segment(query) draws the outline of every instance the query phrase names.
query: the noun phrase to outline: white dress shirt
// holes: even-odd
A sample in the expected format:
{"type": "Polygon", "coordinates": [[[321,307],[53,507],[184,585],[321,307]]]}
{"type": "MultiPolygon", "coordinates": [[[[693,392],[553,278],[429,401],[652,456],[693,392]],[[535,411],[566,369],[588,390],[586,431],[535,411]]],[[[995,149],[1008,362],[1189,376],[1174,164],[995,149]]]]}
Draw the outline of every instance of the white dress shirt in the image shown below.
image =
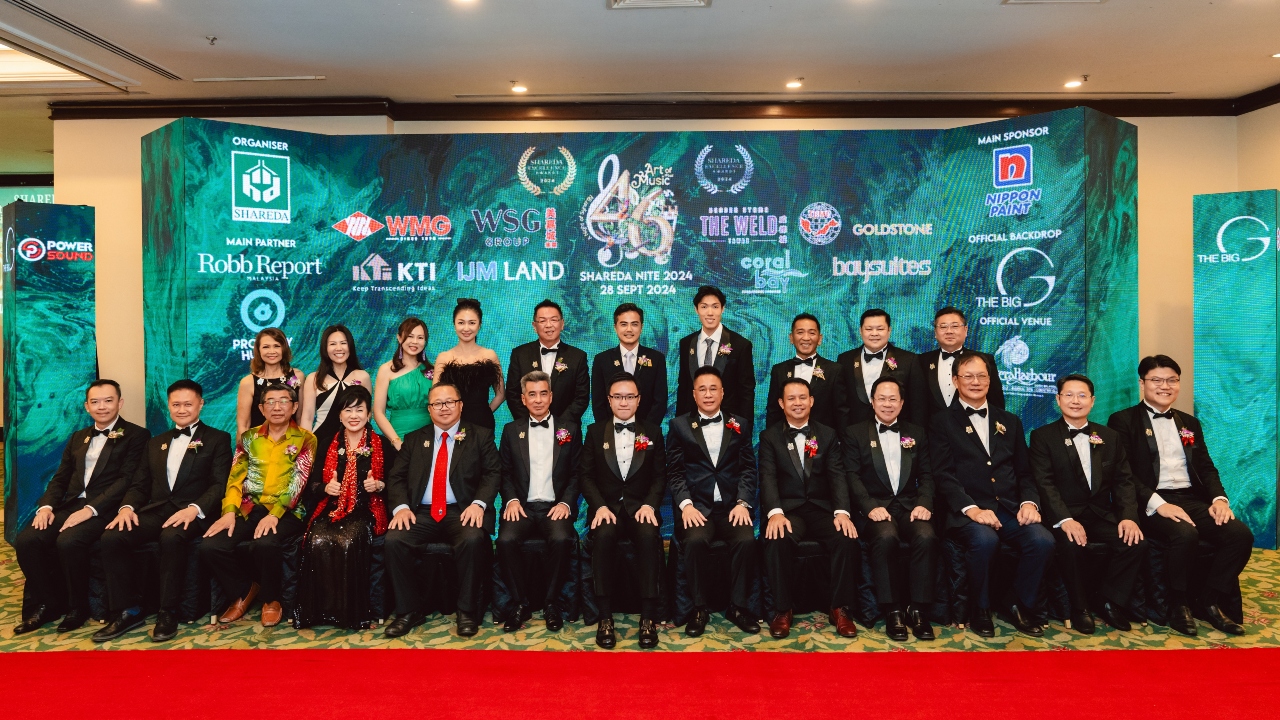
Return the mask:
{"type": "MultiPolygon", "coordinates": [[[[961,409],[966,413],[969,422],[979,437],[989,456],[990,454],[990,430],[991,410],[987,401],[978,407],[974,407],[961,400],[961,409]],[[987,409],[987,417],[967,414],[969,407],[978,410],[987,409]]],[[[979,507],[975,504],[961,508],[961,513],[966,514],[968,509],[979,507]]],[[[1024,501],[1019,505],[1031,504],[1038,509],[1038,506],[1030,501],[1024,501]]]]}
{"type": "MultiPolygon", "coordinates": [[[[1180,435],[1176,424],[1172,418],[1157,418],[1153,416],[1155,410],[1144,402],[1144,408],[1148,409],[1155,439],[1159,453],[1159,476],[1157,480],[1157,490],[1169,490],[1186,489],[1192,486],[1180,435]]],[[[1148,516],[1155,514],[1157,508],[1166,503],[1157,492],[1153,492],[1146,506],[1146,512],[1148,516]]],[[[1214,497],[1214,502],[1220,499],[1226,501],[1225,496],[1214,497]]]]}
{"type": "Polygon", "coordinates": [[[880,445],[884,459],[886,468],[894,495],[898,493],[900,483],[902,450],[899,432],[883,429],[877,419],[877,426],[880,445]]]}
{"type": "MultiPolygon", "coordinates": [[[[172,493],[177,477],[191,441],[192,435],[178,434],[169,444],[168,453],[166,457],[166,472],[168,487],[172,493]]],[[[196,508],[198,519],[204,519],[205,515],[196,503],[190,503],[187,507],[196,508]]],[[[199,424],[199,420],[187,426],[193,435],[199,424]]],[[[137,510],[131,505],[122,505],[121,509],[128,507],[132,512],[137,510]]]]}
{"type": "Polygon", "coordinates": [[[558,352],[547,353],[541,352],[546,347],[539,341],[538,346],[541,370],[549,375],[552,374],[558,354],[559,343],[557,343],[549,349],[555,350],[558,352]]]}
{"type": "Polygon", "coordinates": [[[953,369],[956,358],[954,357],[944,359],[940,351],[937,366],[937,382],[946,406],[950,406],[954,399],[956,393],[956,389],[953,379],[953,369]]]}
{"type": "MultiPolygon", "coordinates": [[[[107,441],[106,435],[94,435],[89,442],[85,457],[85,469],[82,484],[84,488],[77,498],[87,498],[87,484],[93,474],[96,464],[107,441]]],[[[96,422],[94,426],[97,430],[104,430],[108,433],[112,432],[118,420],[118,418],[104,428],[98,428],[96,422]]],[[[86,505],[94,517],[98,515],[97,511],[91,506],[86,505]]],[[[38,509],[47,508],[53,510],[52,506],[46,505],[38,509]]]]}
{"type": "Polygon", "coordinates": [[[792,376],[797,379],[802,379],[808,382],[812,382],[813,373],[816,362],[817,355],[816,353],[808,358],[797,356],[797,360],[806,360],[813,359],[815,365],[799,364],[795,365],[792,372],[792,376]]]}
{"type": "MultiPolygon", "coordinates": [[[[708,422],[708,417],[698,411],[698,424],[708,451],[712,464],[717,465],[723,442],[725,430],[724,419],[724,412],[720,413],[720,420],[714,423],[708,422]]],[[[713,501],[717,503],[721,502],[722,498],[718,483],[713,483],[713,501]]],[[[679,509],[683,510],[685,506],[693,502],[689,499],[685,499],[679,505],[679,509]]]]}
{"type": "MultiPolygon", "coordinates": [[[[635,433],[631,430],[624,430],[620,432],[615,430],[614,441],[615,453],[621,475],[625,481],[634,455],[635,433]]],[[[613,419],[615,424],[630,423],[636,423],[635,417],[625,421],[615,415],[613,419]]]]}
{"type": "Polygon", "coordinates": [[[528,502],[554,502],[555,496],[553,480],[554,423],[549,413],[545,418],[536,419],[537,422],[547,421],[549,427],[533,426],[535,419],[530,418],[528,430],[528,444],[530,461],[528,502]]]}
{"type": "MultiPolygon", "coordinates": [[[[1091,464],[1091,448],[1089,442],[1089,434],[1082,433],[1075,436],[1072,440],[1072,442],[1079,458],[1086,480],[1092,489],[1091,464]]],[[[1075,429],[1082,429],[1087,428],[1088,424],[1087,419],[1085,424],[1078,428],[1072,425],[1070,421],[1066,421],[1068,428],[1075,429]]],[[[1068,516],[1053,526],[1055,529],[1060,527],[1064,522],[1074,519],[1068,516]]]]}
{"type": "Polygon", "coordinates": [[[629,350],[624,346],[620,344],[621,361],[623,370],[634,375],[636,368],[636,362],[638,355],[639,344],[634,348],[629,350]]]}
{"type": "Polygon", "coordinates": [[[704,362],[706,355],[708,339],[712,341],[711,347],[712,361],[710,364],[714,364],[715,359],[718,355],[724,329],[723,325],[719,325],[709,336],[706,332],[705,329],[701,331],[698,337],[698,342],[695,351],[699,367],[709,364],[704,362]]]}
{"type": "MultiPolygon", "coordinates": [[[[884,360],[880,359],[866,360],[865,353],[871,352],[864,346],[862,351],[865,355],[861,358],[863,370],[863,381],[868,398],[870,398],[873,384],[881,376],[884,365],[884,360]]],[[[880,350],[884,352],[887,358],[887,344],[880,350]]]]}
{"type": "MultiPolygon", "coordinates": [[[[803,467],[805,460],[805,445],[809,438],[799,431],[803,428],[793,425],[788,418],[788,427],[784,432],[784,436],[789,437],[794,450],[800,462],[803,467]]],[[[785,512],[779,507],[770,510],[767,515],[768,517],[785,512]]],[[[848,516],[849,512],[845,510],[837,509],[834,513],[848,516]]]]}
{"type": "MultiPolygon", "coordinates": [[[[452,459],[456,443],[456,435],[460,426],[460,420],[450,428],[443,430],[433,424],[433,443],[430,449],[432,457],[432,462],[427,474],[428,480],[422,501],[423,505],[430,505],[433,491],[435,470],[441,439],[442,433],[448,432],[447,447],[447,456],[445,472],[446,484],[446,504],[455,504],[457,501],[451,486],[447,481],[450,475],[452,459]]],[[[393,509],[393,516],[402,509],[409,509],[409,505],[403,504],[393,509]]],[[[477,499],[472,502],[482,508],[488,507],[484,501],[477,499]]]]}

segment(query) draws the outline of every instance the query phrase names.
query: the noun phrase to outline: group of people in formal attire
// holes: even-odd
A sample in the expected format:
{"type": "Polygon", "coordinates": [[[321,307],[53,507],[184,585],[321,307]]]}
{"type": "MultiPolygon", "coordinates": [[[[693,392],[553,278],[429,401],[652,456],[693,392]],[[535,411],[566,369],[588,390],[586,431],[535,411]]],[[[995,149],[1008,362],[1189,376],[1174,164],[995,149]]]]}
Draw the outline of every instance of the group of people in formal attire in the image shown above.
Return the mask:
{"type": "Polygon", "coordinates": [[[477,300],[460,299],[452,315],[458,344],[428,361],[428,327],[412,316],[399,325],[396,354],[371,377],[361,366],[350,330],[338,324],[321,333],[319,369],[307,376],[292,367],[288,339],[274,327],[257,334],[249,373],[239,384],[236,436],[202,423],[203,389],[191,379],[174,382],[167,392],[173,428],[156,436],[120,417],[123,402],[117,382],[103,379],[90,383],[84,404],[93,424],[72,434],[33,520],[13,542],[26,582],[26,611],[14,634],[32,632],[60,618],[58,632],[76,631],[89,619],[90,552],[97,543],[106,578],[109,621],[92,638],[109,641],[145,625],[138,547],[159,544],[159,610],[151,637],[158,642],[175,638],[189,547],[199,538],[199,558],[228,598],[219,622],[235,623],[260,601],[263,627],[282,623],[282,558],[289,547],[301,547],[292,625],[368,628],[380,619],[369,603],[370,563],[378,536],[394,596],[394,615],[383,632],[394,639],[424,622],[429,608],[420,561],[430,543],[449,543],[457,570],[456,632],[473,636],[484,613],[482,587],[494,557],[515,601],[502,627],[514,633],[539,609],[549,631],[562,629],[565,609],[557,601],[579,539],[574,525],[584,499],[600,647],[617,644],[613,613],[620,541],[630,540],[642,606],[637,643],[656,647],[663,545],[659,507],[669,493],[693,610],[684,632],[699,637],[711,621],[711,543],[728,546],[730,586],[726,618],[744,633],[762,632],[749,601],[758,535],[774,611],[765,621],[772,637],[787,638],[792,626],[800,541],[819,542],[829,563],[831,626],[840,637],[856,637],[852,613],[865,555],[889,638],[931,640],[940,539],[948,535],[963,548],[972,607],[966,625],[981,637],[993,637],[992,609],[1001,610],[1020,633],[1042,636],[1038,599],[1045,568],[1055,559],[1068,592],[1073,630],[1095,633],[1095,616],[1119,631],[1132,629],[1127,610],[1150,535],[1163,543],[1174,631],[1196,635],[1192,604],[1220,632],[1244,633],[1223,611],[1250,556],[1253,534],[1234,516],[1196,417],[1176,409],[1181,368],[1167,355],[1146,356],[1137,367],[1142,401],[1100,423],[1090,420],[1095,385],[1081,373],[1057,380],[1060,419],[1029,433],[1005,405],[993,357],[966,347],[967,319],[957,307],[938,309],[934,323],[938,347],[919,356],[892,344],[889,313],[870,309],[860,317],[861,344],[831,360],[821,355],[821,322],[811,313],[796,315],[788,335],[796,356],[770,368],[765,429],[755,434],[756,374],[751,341],[721,324],[726,297],[715,287],[701,287],[693,299],[701,329],[680,340],[675,359],[640,343],[645,312],[628,302],[612,315],[619,343],[593,357],[563,341],[564,311],[550,299],[533,308],[535,339],[512,350],[505,374],[495,352],[476,343],[484,315],[477,300]],[[991,569],[1001,542],[1017,549],[1016,573],[1008,597],[991,588],[991,569]],[[532,538],[545,541],[546,594],[535,598],[521,546],[532,538]],[[1206,582],[1194,589],[1188,578],[1202,540],[1214,546],[1206,582]],[[1105,573],[1093,579],[1083,551],[1092,542],[1110,547],[1105,573]],[[664,432],[670,371],[676,373],[675,415],[664,432]],[[495,443],[495,412],[505,402],[512,417],[495,443]],[[583,431],[580,420],[590,405],[596,421],[583,431]],[[236,554],[247,543],[251,565],[236,554]]]}

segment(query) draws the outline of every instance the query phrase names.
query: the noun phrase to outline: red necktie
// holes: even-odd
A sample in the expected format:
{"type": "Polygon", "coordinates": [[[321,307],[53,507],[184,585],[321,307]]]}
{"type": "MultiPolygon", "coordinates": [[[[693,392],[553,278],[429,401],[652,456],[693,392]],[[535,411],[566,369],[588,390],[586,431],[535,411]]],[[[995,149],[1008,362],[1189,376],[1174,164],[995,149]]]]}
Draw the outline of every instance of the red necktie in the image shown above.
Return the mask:
{"type": "Polygon", "coordinates": [[[433,519],[437,522],[441,521],[446,513],[446,490],[448,479],[448,450],[447,445],[448,433],[444,432],[441,436],[433,473],[433,484],[431,502],[431,512],[433,519]]]}

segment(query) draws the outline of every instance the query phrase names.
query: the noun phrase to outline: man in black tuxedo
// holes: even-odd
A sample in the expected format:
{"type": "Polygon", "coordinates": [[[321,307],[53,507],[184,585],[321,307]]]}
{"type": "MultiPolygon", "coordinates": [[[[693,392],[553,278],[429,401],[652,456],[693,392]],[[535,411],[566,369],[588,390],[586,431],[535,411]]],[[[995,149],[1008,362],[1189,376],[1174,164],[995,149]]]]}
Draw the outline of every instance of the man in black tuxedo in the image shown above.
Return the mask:
{"type": "Polygon", "coordinates": [[[96,642],[111,641],[144,624],[141,596],[142,579],[133,557],[137,549],[145,543],[158,541],[160,548],[160,608],[151,640],[164,643],[178,634],[178,611],[191,543],[202,536],[210,518],[218,518],[232,462],[230,434],[199,422],[204,402],[202,386],[186,378],[168,386],[169,412],[176,428],[149,439],[145,455],[125,494],[118,513],[101,536],[100,553],[106,577],[111,621],[91,638],[96,642]]]}
{"type": "Polygon", "coordinates": [[[531,371],[521,378],[522,400],[530,416],[525,420],[513,420],[504,427],[499,454],[501,463],[503,511],[496,544],[499,563],[516,602],[516,607],[505,621],[504,632],[515,632],[531,615],[531,600],[520,545],[531,537],[540,537],[546,542],[549,577],[546,595],[541,603],[547,629],[556,632],[564,626],[561,611],[556,602],[567,576],[572,553],[579,539],[574,528],[578,506],[577,470],[581,451],[581,432],[579,424],[569,419],[556,418],[550,412],[553,399],[549,376],[541,371],[531,371]]]}
{"type": "Polygon", "coordinates": [[[909,623],[912,634],[919,640],[933,640],[935,636],[928,615],[929,606],[933,603],[938,551],[938,539],[932,524],[934,487],[925,429],[900,419],[903,403],[902,383],[894,376],[883,376],[874,381],[871,394],[876,420],[852,425],[844,435],[844,448],[852,501],[861,516],[855,523],[864,542],[868,544],[872,576],[878,601],[886,620],[886,634],[893,640],[906,641],[909,623]],[[911,606],[904,612],[902,591],[894,583],[895,569],[904,561],[899,556],[900,538],[905,538],[910,548],[909,566],[911,606]]]}
{"type": "Polygon", "coordinates": [[[809,383],[815,398],[811,419],[843,433],[848,425],[848,406],[846,377],[841,364],[818,355],[818,349],[822,342],[821,326],[817,318],[810,313],[802,313],[793,318],[789,339],[796,350],[796,357],[776,364],[771,369],[768,399],[766,405],[766,428],[782,421],[784,414],[778,402],[783,384],[792,377],[802,379],[809,383]]]}
{"type": "Polygon", "coordinates": [[[643,605],[639,629],[639,647],[647,649],[657,645],[658,584],[663,549],[657,510],[665,488],[665,451],[660,427],[636,418],[640,397],[634,377],[621,371],[608,384],[611,415],[591,425],[587,432],[579,470],[580,487],[587,502],[590,521],[591,553],[595,597],[600,615],[596,644],[609,650],[616,646],[616,633],[611,608],[611,597],[615,586],[616,546],[620,539],[629,538],[635,547],[643,605]]]}
{"type": "Polygon", "coordinates": [[[730,556],[731,595],[726,617],[745,632],[753,634],[760,632],[759,624],[747,613],[750,576],[755,550],[752,512],[757,492],[757,466],[750,435],[744,432],[746,419],[722,411],[723,384],[718,370],[711,366],[697,369],[693,383],[697,412],[678,416],[670,422],[667,439],[667,476],[671,489],[676,525],[685,553],[685,572],[695,610],[686,627],[686,634],[691,637],[701,637],[709,620],[708,599],[709,569],[707,565],[711,541],[722,540],[728,545],[730,556]]]}
{"type": "Polygon", "coordinates": [[[967,336],[967,319],[962,310],[948,305],[936,311],[934,322],[935,336],[939,344],[939,348],[918,355],[922,378],[928,388],[925,399],[926,414],[930,419],[933,414],[954,404],[956,395],[956,388],[952,380],[955,360],[966,355],[973,354],[981,356],[987,364],[987,371],[990,377],[990,388],[986,399],[990,405],[1001,410],[1005,409],[1005,399],[994,356],[964,347],[967,336]]]}
{"type": "Polygon", "coordinates": [[[551,408],[552,415],[579,423],[589,404],[591,390],[587,357],[584,351],[561,341],[561,334],[564,328],[563,313],[559,305],[547,298],[536,306],[532,324],[538,336],[538,340],[515,347],[510,354],[505,394],[508,408],[514,420],[528,419],[528,412],[521,399],[519,380],[529,371],[540,370],[551,377],[551,387],[555,400],[551,408]]]}
{"type": "Polygon", "coordinates": [[[831,621],[841,637],[854,638],[858,632],[848,610],[854,601],[861,572],[861,547],[850,514],[848,478],[844,466],[843,450],[836,429],[809,420],[813,401],[808,382],[793,377],[784,384],[780,401],[786,419],[761,432],[759,444],[759,473],[762,507],[767,513],[763,550],[766,573],[773,593],[775,613],[770,623],[771,636],[778,639],[788,637],[793,617],[792,588],[798,543],[812,539],[824,545],[830,561],[831,621]]]}
{"type": "Polygon", "coordinates": [[[1011,622],[1019,632],[1040,638],[1044,630],[1034,613],[1044,569],[1054,550],[1054,537],[1041,523],[1038,491],[1031,471],[1023,427],[1016,415],[991,406],[987,398],[991,378],[986,363],[977,354],[959,358],[952,369],[959,400],[951,408],[934,414],[930,432],[930,461],[937,485],[949,508],[948,527],[965,548],[972,603],[971,628],[982,637],[994,637],[988,579],[1001,540],[1014,546],[1019,553],[1015,585],[1016,600],[1009,609],[1011,622]]]}
{"type": "Polygon", "coordinates": [[[84,406],[94,424],[73,433],[65,446],[60,462],[38,504],[38,509],[30,526],[22,530],[12,543],[26,581],[23,620],[14,628],[15,635],[31,632],[64,614],[57,632],[69,632],[81,628],[89,618],[89,553],[115,514],[127,486],[141,462],[149,436],[147,430],[118,417],[123,404],[118,383],[102,378],[89,385],[84,406]]]}
{"type": "Polygon", "coordinates": [[[836,361],[845,371],[848,402],[848,424],[872,421],[875,415],[871,402],[871,386],[877,378],[891,376],[898,379],[905,395],[902,417],[915,425],[925,424],[925,408],[924,383],[917,356],[910,352],[895,346],[890,342],[891,318],[884,309],[869,309],[861,315],[859,329],[863,344],[840,355],[836,361]]]}
{"type": "Polygon", "coordinates": [[[1084,549],[1090,541],[1106,543],[1112,551],[1107,573],[1097,591],[1102,600],[1098,611],[1106,623],[1122,632],[1132,630],[1125,613],[1146,549],[1138,518],[1134,484],[1123,442],[1115,431],[1088,418],[1095,401],[1093,382],[1084,375],[1070,374],[1057,380],[1057,402],[1063,418],[1031,432],[1029,453],[1032,469],[1042,501],[1044,522],[1052,527],[1057,547],[1057,561],[1071,604],[1072,628],[1084,634],[1094,634],[1095,628],[1080,568],[1084,549]]]}
{"type": "Polygon", "coordinates": [[[462,404],[458,388],[441,382],[430,389],[428,406],[433,424],[407,434],[387,480],[387,498],[393,514],[385,540],[384,553],[396,600],[396,617],[383,631],[388,639],[402,636],[425,621],[424,589],[416,566],[428,543],[445,542],[451,543],[457,568],[458,590],[456,629],[459,636],[468,637],[477,634],[482,580],[490,571],[490,540],[494,523],[493,503],[501,481],[501,464],[491,431],[461,420],[462,404]]]}
{"type": "Polygon", "coordinates": [[[1117,431],[1125,444],[1135,481],[1137,504],[1145,516],[1141,522],[1145,532],[1168,546],[1166,558],[1171,610],[1170,626],[1181,633],[1193,636],[1198,632],[1189,604],[1188,572],[1197,555],[1199,540],[1205,540],[1215,548],[1206,584],[1198,599],[1211,625],[1222,632],[1241,636],[1243,628],[1223,612],[1222,603],[1238,591],[1238,577],[1250,558],[1254,538],[1249,528],[1235,517],[1216,468],[1210,456],[1200,422],[1192,415],[1172,408],[1180,393],[1180,367],[1171,357],[1159,355],[1142,358],[1138,370],[1143,397],[1141,404],[1112,414],[1107,425],[1117,431]]]}
{"type": "Polygon", "coordinates": [[[643,310],[632,302],[619,305],[614,312],[614,328],[620,344],[595,355],[591,370],[591,396],[594,419],[599,421],[610,416],[607,383],[619,370],[630,373],[635,377],[641,398],[637,417],[654,426],[661,426],[667,412],[668,396],[666,356],[657,350],[640,344],[640,337],[643,330],[644,316],[643,310]]]}
{"type": "Polygon", "coordinates": [[[693,399],[693,376],[698,367],[713,366],[720,372],[724,385],[724,409],[749,420],[744,429],[750,436],[754,422],[756,382],[754,370],[752,343],[744,337],[725,328],[721,322],[725,304],[725,295],[717,287],[701,286],[695,295],[694,303],[701,325],[700,330],[681,339],[677,356],[677,388],[676,415],[684,415],[696,411],[696,404],[693,399]]]}

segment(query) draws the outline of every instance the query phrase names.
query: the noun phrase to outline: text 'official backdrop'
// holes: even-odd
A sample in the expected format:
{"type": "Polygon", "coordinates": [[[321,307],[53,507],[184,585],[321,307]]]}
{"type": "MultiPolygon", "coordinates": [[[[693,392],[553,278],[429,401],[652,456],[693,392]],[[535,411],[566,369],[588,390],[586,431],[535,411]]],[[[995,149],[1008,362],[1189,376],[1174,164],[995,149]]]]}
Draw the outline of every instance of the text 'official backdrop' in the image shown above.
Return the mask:
{"type": "Polygon", "coordinates": [[[765,383],[770,365],[794,354],[785,337],[792,315],[809,310],[822,319],[826,357],[857,345],[857,315],[874,306],[893,314],[895,344],[919,352],[931,347],[933,309],[950,302],[970,312],[970,345],[996,354],[1010,403],[1031,429],[1054,417],[1054,378],[1085,370],[1099,383],[1098,417],[1135,401],[1134,368],[1137,358],[1136,217],[1136,132],[1134,126],[1083,108],[943,131],[701,132],[328,136],[192,119],[178,119],[143,140],[145,289],[148,425],[165,427],[164,388],[175,379],[191,376],[205,385],[209,423],[233,428],[236,383],[246,372],[254,332],[280,325],[291,339],[298,368],[315,369],[320,330],[339,321],[353,329],[362,361],[372,368],[392,354],[395,327],[405,315],[419,315],[430,325],[430,356],[454,344],[450,312],[458,296],[480,298],[486,311],[480,340],[505,362],[511,347],[534,338],[530,324],[534,303],[549,296],[566,307],[566,340],[593,354],[616,342],[610,314],[619,302],[634,301],[646,308],[644,343],[668,352],[698,324],[690,300],[697,285],[716,284],[729,295],[725,324],[755,342],[757,378],[765,383]]]}

